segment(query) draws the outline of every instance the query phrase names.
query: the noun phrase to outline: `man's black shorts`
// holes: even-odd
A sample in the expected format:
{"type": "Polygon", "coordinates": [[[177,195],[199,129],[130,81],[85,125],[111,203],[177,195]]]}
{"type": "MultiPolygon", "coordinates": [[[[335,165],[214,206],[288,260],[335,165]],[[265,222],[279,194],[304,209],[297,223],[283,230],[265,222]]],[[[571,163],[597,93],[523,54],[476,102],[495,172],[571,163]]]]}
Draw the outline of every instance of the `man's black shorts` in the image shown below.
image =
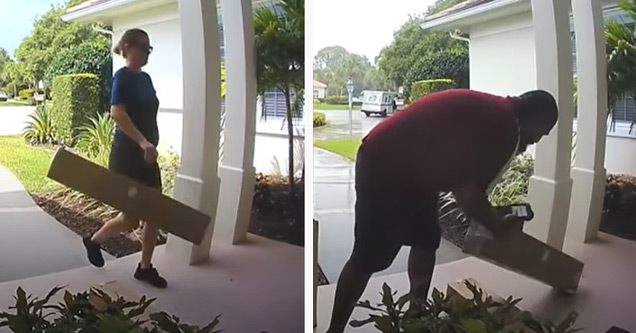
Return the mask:
{"type": "Polygon", "coordinates": [[[370,171],[372,161],[366,161],[361,149],[358,154],[356,165],[355,240],[352,259],[366,271],[377,272],[389,267],[403,245],[407,245],[431,252],[435,252],[439,247],[441,239],[441,231],[438,219],[439,193],[435,192],[413,194],[413,191],[388,190],[379,185],[378,176],[370,171]]]}

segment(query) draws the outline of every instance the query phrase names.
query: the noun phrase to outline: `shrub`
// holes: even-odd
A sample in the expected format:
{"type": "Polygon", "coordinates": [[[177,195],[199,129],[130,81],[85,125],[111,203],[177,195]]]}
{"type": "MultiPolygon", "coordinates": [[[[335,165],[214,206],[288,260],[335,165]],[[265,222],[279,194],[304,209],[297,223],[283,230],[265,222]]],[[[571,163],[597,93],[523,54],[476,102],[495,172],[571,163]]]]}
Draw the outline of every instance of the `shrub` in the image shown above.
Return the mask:
{"type": "Polygon", "coordinates": [[[23,136],[27,142],[33,145],[38,144],[42,144],[55,143],[54,134],[54,126],[52,120],[50,107],[44,106],[38,106],[36,109],[34,114],[29,115],[30,120],[27,121],[27,125],[23,130],[23,136]]]}
{"type": "Polygon", "coordinates": [[[14,296],[15,305],[10,308],[14,313],[0,312],[0,327],[6,326],[11,332],[20,333],[39,332],[43,333],[66,332],[97,332],[130,333],[170,332],[179,333],[197,332],[204,333],[218,333],[219,315],[203,328],[191,325],[180,323],[180,319],[165,312],[153,313],[149,315],[150,323],[139,318],[155,300],[142,297],[137,301],[132,301],[119,296],[115,299],[100,290],[93,288],[88,292],[82,292],[75,294],[65,291],[62,301],[52,305],[51,298],[63,289],[59,287],[53,288],[44,299],[39,299],[27,294],[20,286],[14,296]]]}
{"type": "Polygon", "coordinates": [[[334,105],[347,105],[348,103],[348,96],[330,96],[325,99],[325,103],[327,104],[334,105]]]}
{"type": "Polygon", "coordinates": [[[325,126],[327,123],[325,114],[320,112],[314,112],[313,115],[313,127],[315,128],[325,126]]]}
{"type": "Polygon", "coordinates": [[[80,128],[80,133],[76,139],[78,151],[96,163],[105,167],[108,165],[109,156],[114,137],[115,127],[115,123],[107,112],[89,119],[90,123],[80,128]]]}
{"type": "Polygon", "coordinates": [[[88,123],[90,118],[99,112],[99,98],[98,77],[93,74],[70,74],[56,77],[53,81],[53,87],[54,103],[52,119],[56,130],[56,139],[66,145],[71,146],[74,144],[74,139],[80,134],[80,128],[88,123]]]}
{"type": "Polygon", "coordinates": [[[24,89],[19,91],[18,96],[22,99],[27,99],[33,97],[34,93],[34,90],[32,89],[24,89]]]}
{"type": "Polygon", "coordinates": [[[158,162],[160,169],[162,177],[163,193],[168,196],[172,196],[174,191],[176,176],[180,163],[180,159],[178,154],[174,151],[170,151],[167,155],[160,154],[158,158],[158,162]]]}
{"type": "Polygon", "coordinates": [[[369,315],[368,319],[359,321],[353,320],[349,325],[356,327],[372,324],[381,332],[385,333],[408,332],[431,333],[476,333],[517,332],[522,324],[536,333],[570,333],[578,331],[572,328],[578,315],[574,312],[570,313],[561,323],[555,324],[549,321],[540,320],[527,311],[515,316],[515,305],[522,299],[514,299],[510,297],[502,302],[496,302],[490,297],[485,297],[484,292],[470,283],[466,283],[467,287],[473,294],[473,298],[469,300],[451,297],[442,293],[436,289],[432,291],[432,299],[416,305],[419,315],[406,315],[405,306],[410,303],[408,294],[395,299],[395,293],[385,282],[382,289],[382,303],[374,307],[369,301],[359,302],[357,306],[377,312],[369,315]]]}
{"type": "Polygon", "coordinates": [[[424,80],[415,82],[412,84],[410,96],[411,101],[415,101],[428,96],[433,93],[454,88],[455,86],[454,82],[449,79],[437,79],[435,80],[424,80]]]}
{"type": "Polygon", "coordinates": [[[614,214],[632,214],[636,213],[636,205],[633,204],[636,202],[636,177],[630,175],[618,174],[609,174],[607,176],[605,193],[604,204],[603,208],[605,213],[614,214]]]}

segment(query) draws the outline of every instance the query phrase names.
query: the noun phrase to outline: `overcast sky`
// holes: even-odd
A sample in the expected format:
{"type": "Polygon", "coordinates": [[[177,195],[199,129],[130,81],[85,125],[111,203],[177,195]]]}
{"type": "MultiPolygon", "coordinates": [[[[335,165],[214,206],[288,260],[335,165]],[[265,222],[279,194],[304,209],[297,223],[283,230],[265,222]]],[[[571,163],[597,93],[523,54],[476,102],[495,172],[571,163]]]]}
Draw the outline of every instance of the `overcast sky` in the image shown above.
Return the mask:
{"type": "Polygon", "coordinates": [[[51,8],[51,4],[56,4],[61,3],[61,0],[0,0],[0,47],[4,48],[13,58],[15,49],[18,47],[23,38],[29,35],[32,29],[35,18],[45,13],[51,8]]]}
{"type": "Polygon", "coordinates": [[[313,46],[314,56],[321,48],[338,45],[342,46],[350,52],[366,55],[372,63],[381,49],[393,41],[393,32],[399,28],[408,18],[410,14],[423,14],[434,0],[390,0],[386,1],[356,0],[313,0],[313,46]]]}

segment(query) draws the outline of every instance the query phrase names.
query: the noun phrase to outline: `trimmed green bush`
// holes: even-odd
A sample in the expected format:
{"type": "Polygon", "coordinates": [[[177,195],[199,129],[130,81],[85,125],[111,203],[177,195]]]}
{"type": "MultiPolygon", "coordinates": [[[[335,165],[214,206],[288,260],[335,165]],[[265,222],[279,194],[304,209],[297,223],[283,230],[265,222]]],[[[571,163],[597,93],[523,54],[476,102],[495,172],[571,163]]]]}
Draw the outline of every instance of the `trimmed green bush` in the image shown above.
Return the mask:
{"type": "Polygon", "coordinates": [[[19,91],[18,95],[21,99],[25,99],[32,98],[34,94],[34,90],[32,89],[24,89],[19,91]]]}
{"type": "Polygon", "coordinates": [[[330,96],[325,99],[325,103],[327,104],[336,105],[344,105],[348,104],[348,97],[346,96],[330,96]]]}
{"type": "Polygon", "coordinates": [[[325,126],[327,123],[325,114],[321,112],[314,112],[313,115],[313,127],[315,128],[325,126]]]}
{"type": "Polygon", "coordinates": [[[53,108],[52,119],[56,132],[56,140],[67,145],[72,146],[75,138],[79,135],[81,128],[89,123],[89,119],[95,116],[99,111],[99,80],[97,76],[93,74],[70,74],[56,77],[53,81],[53,88],[54,104],[53,108]]]}
{"type": "Polygon", "coordinates": [[[436,79],[434,80],[425,80],[414,82],[411,89],[411,93],[410,97],[411,101],[415,101],[428,96],[433,93],[445,90],[452,89],[455,87],[453,80],[447,79],[436,79]]]}

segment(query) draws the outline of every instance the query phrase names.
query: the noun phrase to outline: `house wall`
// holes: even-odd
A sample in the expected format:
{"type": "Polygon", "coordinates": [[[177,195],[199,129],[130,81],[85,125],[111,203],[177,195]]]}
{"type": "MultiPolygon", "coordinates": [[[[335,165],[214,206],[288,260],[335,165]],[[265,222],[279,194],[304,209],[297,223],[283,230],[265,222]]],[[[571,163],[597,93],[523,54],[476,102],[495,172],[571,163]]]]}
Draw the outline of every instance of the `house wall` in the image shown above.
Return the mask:
{"type": "MultiPolygon", "coordinates": [[[[536,79],[534,33],[531,13],[524,13],[473,26],[469,29],[470,37],[470,89],[502,95],[517,95],[536,88],[536,79]]],[[[629,125],[618,121],[615,130],[608,128],[606,147],[605,166],[608,173],[626,173],[636,175],[636,135],[629,133],[629,125]]],[[[534,156],[534,147],[529,147],[528,152],[534,156]]]]}
{"type": "MultiPolygon", "coordinates": [[[[174,151],[180,155],[182,138],[182,126],[183,100],[181,35],[179,12],[177,3],[173,3],[142,12],[120,16],[113,20],[113,43],[117,42],[123,33],[129,28],[140,28],[148,32],[151,44],[154,48],[147,65],[144,70],[151,76],[160,101],[160,107],[157,119],[160,133],[160,142],[158,148],[160,152],[174,151]]],[[[277,170],[272,170],[272,161],[277,160],[284,164],[287,159],[287,144],[286,126],[281,126],[281,118],[264,120],[257,116],[257,132],[255,142],[254,166],[257,172],[271,173],[277,170]]],[[[114,72],[125,65],[124,58],[115,56],[113,60],[114,72]]],[[[300,119],[296,119],[295,124],[302,129],[304,122],[300,119]]],[[[255,112],[261,113],[260,103],[255,112]]],[[[304,129],[299,133],[304,136],[304,129]]],[[[287,169],[283,167],[283,173],[287,169]]]]}

